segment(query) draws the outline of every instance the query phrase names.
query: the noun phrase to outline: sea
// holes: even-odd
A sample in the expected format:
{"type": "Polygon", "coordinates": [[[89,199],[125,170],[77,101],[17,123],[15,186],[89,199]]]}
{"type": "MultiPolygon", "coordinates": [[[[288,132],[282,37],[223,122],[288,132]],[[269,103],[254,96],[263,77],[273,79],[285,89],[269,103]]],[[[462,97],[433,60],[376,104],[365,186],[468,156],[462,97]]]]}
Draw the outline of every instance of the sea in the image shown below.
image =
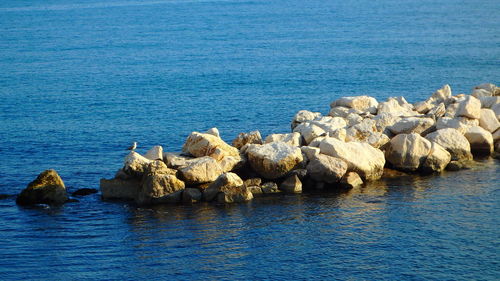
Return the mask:
{"type": "Polygon", "coordinates": [[[1,0],[0,5],[0,213],[0,280],[500,280],[500,166],[498,160],[480,159],[472,169],[429,176],[406,176],[383,179],[349,191],[261,197],[244,204],[217,205],[208,203],[139,207],[126,202],[104,202],[97,193],[59,207],[22,207],[15,205],[15,196],[44,169],[57,169],[70,192],[83,188],[98,188],[100,178],[111,178],[122,165],[128,146],[136,140],[140,154],[159,144],[167,151],[179,151],[189,133],[216,127],[228,143],[240,133],[258,130],[264,135],[290,132],[290,122],[296,112],[305,109],[327,114],[332,101],[342,96],[369,95],[380,101],[392,96],[404,96],[410,103],[423,100],[447,83],[455,94],[470,93],[474,86],[486,82],[500,84],[500,2],[496,0],[244,0],[1,0]]]}

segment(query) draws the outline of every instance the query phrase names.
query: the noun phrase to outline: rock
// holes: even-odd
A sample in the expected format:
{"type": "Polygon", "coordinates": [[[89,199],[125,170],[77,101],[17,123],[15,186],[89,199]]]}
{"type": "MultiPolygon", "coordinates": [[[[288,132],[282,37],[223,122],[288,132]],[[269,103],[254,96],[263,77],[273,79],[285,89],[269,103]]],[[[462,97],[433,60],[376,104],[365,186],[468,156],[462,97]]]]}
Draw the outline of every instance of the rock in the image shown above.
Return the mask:
{"type": "Polygon", "coordinates": [[[386,114],[390,114],[396,116],[406,117],[418,115],[418,112],[413,111],[413,106],[407,103],[406,101],[402,102],[398,101],[396,98],[390,97],[386,102],[382,102],[378,104],[378,110],[377,115],[385,113],[386,114]]]}
{"type": "Polygon", "coordinates": [[[343,188],[350,189],[358,187],[362,185],[364,183],[363,182],[361,178],[357,173],[353,172],[347,172],[342,178],[340,182],[340,186],[343,188]]]}
{"type": "Polygon", "coordinates": [[[17,196],[16,201],[17,204],[22,205],[46,204],[51,205],[61,205],[65,203],[68,199],[64,183],[56,171],[51,169],[52,170],[46,170],[39,174],[37,178],[33,181],[29,183],[27,187],[17,196]]]}
{"type": "Polygon", "coordinates": [[[427,135],[425,138],[440,145],[448,151],[451,155],[451,160],[453,161],[472,160],[472,156],[469,142],[458,130],[450,128],[441,129],[427,135]]]}
{"type": "Polygon", "coordinates": [[[434,106],[431,102],[423,101],[422,101],[414,104],[414,110],[421,114],[425,114],[429,112],[434,106]]]}
{"type": "Polygon", "coordinates": [[[278,142],[283,142],[289,145],[296,146],[301,146],[302,144],[302,137],[300,133],[296,132],[292,133],[282,134],[271,134],[266,137],[265,142],[265,143],[278,142]]]}
{"type": "Polygon", "coordinates": [[[266,194],[273,193],[278,193],[281,191],[278,188],[277,184],[273,182],[266,182],[261,186],[262,192],[266,194]]]}
{"type": "Polygon", "coordinates": [[[247,186],[247,189],[254,195],[258,194],[262,194],[263,192],[261,187],[260,186],[256,186],[252,185],[253,186],[247,186]]]}
{"type": "Polygon", "coordinates": [[[494,143],[495,143],[499,142],[500,138],[500,129],[496,131],[492,134],[492,135],[494,143]]]}
{"type": "Polygon", "coordinates": [[[429,154],[426,158],[421,167],[424,172],[440,172],[445,169],[445,168],[449,163],[451,159],[451,154],[441,146],[437,143],[431,142],[432,144],[429,154]]]}
{"type": "Polygon", "coordinates": [[[360,116],[360,115],[353,113],[349,113],[345,118],[345,119],[347,123],[347,127],[350,127],[355,125],[358,124],[363,121],[363,117],[360,116]]]}
{"type": "Polygon", "coordinates": [[[163,155],[164,162],[165,162],[167,166],[176,169],[188,166],[190,161],[191,160],[195,159],[195,158],[183,155],[181,154],[183,153],[177,153],[165,152],[163,155]]]}
{"type": "Polygon", "coordinates": [[[234,139],[232,143],[235,148],[239,149],[242,147],[246,144],[262,144],[262,139],[261,135],[259,131],[253,131],[249,133],[240,133],[236,139],[234,139]]]}
{"type": "Polygon", "coordinates": [[[491,111],[492,109],[495,114],[497,118],[497,120],[500,120],[500,103],[498,104],[492,105],[491,109],[491,111]]]}
{"type": "Polygon", "coordinates": [[[492,92],[486,91],[488,90],[480,89],[474,89],[471,95],[479,99],[483,97],[491,97],[493,95],[492,92]]]}
{"type": "Polygon", "coordinates": [[[347,122],[344,118],[338,117],[325,116],[320,118],[316,118],[315,120],[309,121],[308,122],[317,126],[324,130],[325,132],[329,133],[335,131],[335,130],[343,128],[347,126],[347,122]]]}
{"type": "Polygon", "coordinates": [[[220,134],[219,130],[215,127],[211,128],[204,133],[212,135],[218,138],[220,138],[220,134]]]}
{"type": "Polygon", "coordinates": [[[389,141],[389,138],[385,135],[378,131],[377,132],[376,121],[367,118],[360,123],[351,127],[346,130],[346,134],[345,141],[349,142],[353,141],[360,142],[365,142],[377,148],[383,145],[389,141]]]}
{"type": "Polygon", "coordinates": [[[315,158],[320,153],[320,149],[318,147],[302,146],[301,149],[302,153],[304,153],[309,160],[315,158]]]}
{"type": "Polygon", "coordinates": [[[481,102],[476,98],[472,96],[466,96],[463,101],[459,102],[459,105],[456,114],[456,116],[461,116],[470,118],[474,119],[478,119],[480,118],[481,110],[481,102]]]}
{"type": "Polygon", "coordinates": [[[451,87],[447,84],[440,89],[433,93],[429,101],[434,104],[445,103],[452,97],[452,94],[451,87]]]}
{"type": "Polygon", "coordinates": [[[403,118],[399,117],[390,113],[380,113],[377,115],[372,119],[376,122],[375,124],[377,131],[382,132],[390,131],[385,129],[388,127],[390,127],[403,118]]]}
{"type": "Polygon", "coordinates": [[[330,107],[332,108],[336,106],[342,106],[354,109],[363,112],[368,112],[374,114],[378,113],[377,112],[378,103],[375,98],[367,96],[353,96],[349,97],[342,97],[331,103],[330,107]]]}
{"type": "Polygon", "coordinates": [[[279,187],[280,190],[287,193],[302,193],[302,184],[298,176],[296,175],[289,177],[284,181],[283,181],[279,187]]]}
{"type": "Polygon", "coordinates": [[[490,155],[493,151],[494,143],[492,134],[483,128],[478,126],[474,126],[469,128],[464,135],[470,144],[471,149],[472,153],[479,155],[490,155]]]}
{"type": "Polygon", "coordinates": [[[251,186],[260,186],[262,181],[260,178],[251,178],[249,179],[248,179],[244,181],[244,185],[248,187],[251,186]]]}
{"type": "Polygon", "coordinates": [[[434,119],[436,119],[442,117],[446,112],[446,108],[444,103],[440,103],[440,104],[431,109],[426,115],[434,119]]]}
{"type": "Polygon", "coordinates": [[[220,203],[239,203],[249,201],[253,199],[253,194],[247,187],[243,186],[239,187],[238,187],[226,190],[217,194],[217,202],[220,203]]]}
{"type": "MultiPolygon", "coordinates": [[[[344,128],[340,128],[328,133],[328,136],[345,142],[347,134],[347,130],[344,128]]],[[[320,138],[316,138],[310,143],[312,143],[318,140],[320,138]]],[[[317,146],[319,146],[319,142],[318,141],[317,146]]],[[[323,138],[324,140],[324,137],[323,138]]]]}
{"type": "MultiPolygon", "coordinates": [[[[318,147],[318,149],[320,144],[325,138],[326,140],[327,136],[321,136],[323,137],[318,137],[313,140],[308,146],[311,147],[318,147]]],[[[334,137],[335,138],[338,140],[342,140],[340,141],[345,142],[345,137],[344,135],[344,139],[341,139],[334,137]]],[[[345,132],[345,129],[344,130],[345,132]]]]}
{"type": "Polygon", "coordinates": [[[435,124],[435,121],[431,118],[410,117],[406,117],[398,121],[390,127],[388,128],[392,133],[396,135],[401,134],[407,134],[414,133],[421,134],[430,128],[435,124]]]}
{"type": "Polygon", "coordinates": [[[183,147],[182,151],[189,153],[194,156],[197,157],[209,156],[217,160],[221,160],[225,156],[239,156],[239,150],[236,148],[231,146],[226,143],[220,138],[210,134],[206,134],[197,132],[192,132],[190,136],[187,139],[183,147]]]}
{"type": "Polygon", "coordinates": [[[338,158],[322,154],[318,154],[316,157],[312,158],[307,167],[308,173],[312,179],[318,182],[334,183],[339,182],[346,172],[348,168],[348,166],[346,162],[338,158]]]}
{"type": "Polygon", "coordinates": [[[243,156],[236,156],[238,157],[232,156],[226,156],[221,160],[220,159],[219,164],[223,172],[228,172],[242,168],[245,164],[247,159],[243,156]]]}
{"type": "Polygon", "coordinates": [[[140,177],[143,173],[148,164],[152,161],[148,159],[139,154],[134,151],[131,151],[126,157],[124,163],[124,167],[121,169],[127,174],[140,177]]]}
{"type": "Polygon", "coordinates": [[[223,173],[212,183],[203,191],[203,199],[206,201],[211,201],[217,197],[217,193],[243,186],[244,184],[241,178],[237,174],[228,172],[230,173],[223,173]]]}
{"type": "Polygon", "coordinates": [[[454,103],[447,106],[446,111],[444,116],[447,117],[453,118],[458,117],[458,114],[457,114],[460,104],[458,103],[454,103]]]}
{"type": "Polygon", "coordinates": [[[437,120],[436,125],[436,129],[438,130],[448,128],[452,128],[457,130],[461,133],[463,134],[464,133],[471,127],[479,125],[479,121],[476,119],[471,119],[464,117],[458,117],[454,118],[446,117],[442,117],[437,120]]]}
{"type": "Polygon", "coordinates": [[[183,180],[190,184],[197,184],[211,182],[215,180],[223,173],[222,169],[215,159],[208,156],[192,159],[187,166],[180,168],[179,171],[183,180]]]}
{"type": "Polygon", "coordinates": [[[292,130],[299,124],[304,122],[313,120],[319,117],[321,117],[321,113],[317,112],[313,112],[305,110],[300,110],[302,111],[297,112],[294,117],[291,123],[291,128],[292,130]]]}
{"type": "Polygon", "coordinates": [[[480,97],[479,99],[481,103],[481,107],[484,108],[489,108],[491,109],[494,105],[499,104],[500,104],[500,97],[498,96],[487,96],[485,97],[480,97]]]}
{"type": "Polygon", "coordinates": [[[281,177],[296,167],[303,161],[303,157],[300,148],[288,145],[282,142],[274,142],[262,145],[251,145],[247,150],[248,160],[253,170],[263,177],[269,179],[275,179],[281,177]]]}
{"type": "Polygon", "coordinates": [[[146,168],[141,182],[141,186],[137,195],[134,199],[137,204],[141,205],[145,205],[163,203],[171,203],[180,201],[181,197],[181,193],[185,186],[184,182],[176,178],[177,171],[169,168],[166,165],[163,161],[157,160],[148,164],[146,168]]]}
{"type": "Polygon", "coordinates": [[[93,194],[98,193],[98,190],[94,188],[82,188],[77,190],[72,193],[72,196],[85,196],[93,194]]]}
{"type": "Polygon", "coordinates": [[[385,163],[384,153],[378,149],[373,147],[366,143],[361,143],[353,142],[345,143],[333,138],[325,138],[320,144],[321,153],[342,159],[348,164],[348,171],[352,171],[356,172],[365,180],[374,180],[378,179],[382,176],[385,163]]]}
{"type": "Polygon", "coordinates": [[[457,171],[463,169],[469,169],[470,167],[470,161],[466,161],[460,160],[461,161],[455,160],[452,161],[451,160],[447,166],[446,165],[446,170],[451,171],[457,171]]]}
{"type": "Polygon", "coordinates": [[[130,179],[126,180],[114,178],[115,179],[100,179],[100,189],[103,199],[118,199],[133,200],[136,198],[139,191],[141,187],[141,182],[137,179],[130,179]]]}
{"type": "Polygon", "coordinates": [[[356,112],[353,110],[347,107],[341,106],[333,106],[335,107],[331,107],[331,108],[328,115],[334,117],[340,117],[344,118],[348,116],[348,114],[356,112]]]}
{"type": "Polygon", "coordinates": [[[473,88],[473,90],[480,89],[480,90],[484,90],[492,94],[492,95],[496,95],[495,94],[498,89],[494,84],[488,83],[485,83],[478,85],[473,88]]]}
{"type": "Polygon", "coordinates": [[[154,146],[149,150],[148,150],[144,157],[150,160],[163,160],[163,150],[162,146],[154,146]]]}
{"type": "Polygon", "coordinates": [[[432,143],[419,135],[420,134],[413,133],[411,134],[400,134],[392,138],[385,153],[386,159],[391,164],[397,169],[408,171],[416,171],[423,164],[430,152],[432,143]]]}
{"type": "Polygon", "coordinates": [[[491,133],[495,132],[499,127],[500,129],[500,123],[497,118],[493,110],[489,109],[481,109],[480,112],[479,125],[491,133]]]}
{"type": "Polygon", "coordinates": [[[202,194],[200,190],[196,188],[185,188],[182,194],[182,202],[187,203],[193,203],[201,201],[202,197],[202,194]]]}
{"type": "Polygon", "coordinates": [[[304,122],[295,127],[294,132],[298,132],[302,136],[306,143],[307,144],[308,144],[314,139],[321,136],[325,136],[328,134],[325,130],[318,126],[312,123],[308,122],[304,122]]]}

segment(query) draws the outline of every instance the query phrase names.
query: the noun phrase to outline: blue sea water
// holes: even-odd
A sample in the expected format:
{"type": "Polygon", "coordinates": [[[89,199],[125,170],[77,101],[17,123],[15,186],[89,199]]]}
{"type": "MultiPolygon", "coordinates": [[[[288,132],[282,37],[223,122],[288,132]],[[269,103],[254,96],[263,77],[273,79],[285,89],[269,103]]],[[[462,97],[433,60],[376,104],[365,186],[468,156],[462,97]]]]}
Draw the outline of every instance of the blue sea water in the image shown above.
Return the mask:
{"type": "MultiPolygon", "coordinates": [[[[49,168],[57,169],[71,192],[82,187],[97,188],[100,177],[111,177],[120,166],[129,144],[138,140],[140,153],[159,143],[168,151],[178,151],[190,131],[218,127],[223,138],[230,142],[238,133],[259,129],[263,135],[288,132],[290,120],[296,111],[306,109],[327,113],[331,101],[341,96],[367,94],[382,100],[390,96],[404,96],[411,102],[422,100],[444,84],[450,84],[454,93],[469,93],[473,86],[485,82],[500,83],[500,3],[496,0],[436,0],[270,1],[55,0],[2,0],[0,4],[0,194],[17,194],[42,171],[49,168]]],[[[0,280],[189,279],[330,279],[353,280],[498,280],[500,276],[500,164],[488,159],[473,169],[434,177],[406,177],[370,183],[363,188],[340,194],[280,195],[230,207],[207,204],[139,208],[125,203],[102,202],[97,194],[59,208],[23,208],[16,206],[13,197],[0,200],[0,280]]]]}

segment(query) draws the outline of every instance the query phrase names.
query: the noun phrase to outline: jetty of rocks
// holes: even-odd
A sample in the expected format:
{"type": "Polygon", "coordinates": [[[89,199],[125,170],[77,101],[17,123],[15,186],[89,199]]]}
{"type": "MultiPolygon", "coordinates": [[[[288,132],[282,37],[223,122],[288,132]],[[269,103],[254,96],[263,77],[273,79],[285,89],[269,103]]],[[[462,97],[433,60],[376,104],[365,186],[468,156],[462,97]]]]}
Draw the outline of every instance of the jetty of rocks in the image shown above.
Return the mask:
{"type": "MultiPolygon", "coordinates": [[[[471,95],[463,94],[453,95],[450,86],[446,85],[432,94],[427,100],[411,104],[402,97],[391,97],[381,103],[371,96],[359,96],[343,97],[331,102],[328,115],[304,110],[296,113],[291,122],[291,132],[271,134],[263,138],[259,131],[240,133],[229,145],[221,138],[217,129],[213,128],[205,132],[192,132],[187,138],[180,152],[164,152],[162,146],[153,146],[144,156],[132,150],[125,158],[123,167],[119,169],[113,179],[100,179],[100,189],[103,199],[131,200],[140,205],[186,202],[211,201],[222,203],[244,202],[265,194],[284,192],[289,193],[300,193],[305,190],[347,189],[360,186],[365,182],[380,179],[388,169],[419,173],[439,173],[445,169],[456,171],[470,166],[476,156],[500,158],[500,88],[492,84],[482,84],[473,88],[471,95]]],[[[29,200],[17,200],[24,203],[32,202],[34,197],[41,198],[46,202],[59,202],[64,199],[62,195],[55,199],[46,198],[40,195],[29,197],[29,189],[22,194],[29,200]]],[[[30,190],[42,190],[28,186],[30,190]]]]}

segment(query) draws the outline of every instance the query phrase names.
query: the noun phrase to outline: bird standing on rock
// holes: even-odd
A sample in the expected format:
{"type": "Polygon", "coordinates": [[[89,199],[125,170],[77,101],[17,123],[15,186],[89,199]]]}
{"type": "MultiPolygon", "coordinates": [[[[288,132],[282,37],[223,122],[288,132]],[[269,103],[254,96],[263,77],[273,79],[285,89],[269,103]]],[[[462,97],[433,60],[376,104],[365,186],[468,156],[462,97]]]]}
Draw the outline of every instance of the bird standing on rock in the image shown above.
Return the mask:
{"type": "Polygon", "coordinates": [[[128,146],[127,150],[132,150],[132,151],[136,149],[137,145],[137,142],[133,142],[133,143],[129,148],[128,146]]]}

